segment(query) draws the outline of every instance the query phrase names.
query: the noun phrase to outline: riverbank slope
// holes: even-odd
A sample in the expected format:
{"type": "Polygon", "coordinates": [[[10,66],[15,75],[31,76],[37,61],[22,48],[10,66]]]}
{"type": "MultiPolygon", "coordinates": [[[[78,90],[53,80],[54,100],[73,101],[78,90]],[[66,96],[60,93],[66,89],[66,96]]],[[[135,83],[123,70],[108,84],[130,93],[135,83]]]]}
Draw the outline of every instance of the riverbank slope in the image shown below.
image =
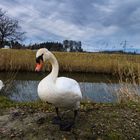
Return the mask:
{"type": "MultiPolygon", "coordinates": [[[[136,139],[140,139],[140,104],[136,103],[114,104],[106,104],[86,103],[82,103],[77,119],[75,126],[70,131],[66,132],[60,130],[59,125],[53,125],[51,121],[54,116],[56,115],[53,106],[41,102],[23,103],[16,103],[11,101],[4,97],[0,97],[1,102],[0,107],[0,140],[9,139],[14,139],[18,140],[22,139],[26,139],[42,140],[47,139],[51,140],[53,139],[57,140],[61,139],[66,140],[73,139],[77,140],[78,139],[85,140],[89,139],[94,140],[92,139],[109,140],[119,140],[136,139]]],[[[72,111],[64,113],[62,109],[64,119],[70,119],[74,116],[72,111]]]]}

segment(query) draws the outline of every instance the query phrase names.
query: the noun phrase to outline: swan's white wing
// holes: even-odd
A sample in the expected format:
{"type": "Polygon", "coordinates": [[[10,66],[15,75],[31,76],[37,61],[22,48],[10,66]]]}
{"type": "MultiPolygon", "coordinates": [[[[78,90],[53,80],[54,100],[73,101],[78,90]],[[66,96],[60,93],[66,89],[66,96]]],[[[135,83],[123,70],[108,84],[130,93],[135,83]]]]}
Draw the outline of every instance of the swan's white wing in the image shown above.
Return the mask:
{"type": "Polygon", "coordinates": [[[65,77],[59,77],[58,79],[57,77],[56,84],[57,88],[61,95],[62,94],[66,94],[66,96],[69,96],[67,94],[71,94],[71,95],[76,97],[80,99],[79,100],[83,97],[82,96],[79,84],[78,83],[78,82],[73,79],[65,77]]]}
{"type": "Polygon", "coordinates": [[[74,108],[78,109],[80,104],[80,100],[82,99],[82,94],[78,83],[74,80],[70,78],[63,77],[59,77],[58,79],[57,77],[56,84],[56,95],[55,93],[56,99],[55,101],[56,105],[60,106],[58,105],[65,107],[67,106],[68,108],[68,106],[71,107],[73,106],[74,108]]]}

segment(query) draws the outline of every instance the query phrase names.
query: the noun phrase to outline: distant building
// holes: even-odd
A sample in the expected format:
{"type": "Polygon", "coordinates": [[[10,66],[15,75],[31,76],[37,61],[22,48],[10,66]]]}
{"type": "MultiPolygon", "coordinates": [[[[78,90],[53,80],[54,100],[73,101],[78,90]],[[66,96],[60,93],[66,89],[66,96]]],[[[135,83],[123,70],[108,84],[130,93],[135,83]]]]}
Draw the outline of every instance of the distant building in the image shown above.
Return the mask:
{"type": "Polygon", "coordinates": [[[0,48],[4,49],[11,49],[12,47],[12,43],[10,42],[6,42],[3,44],[6,44],[2,47],[0,48]]]}
{"type": "Polygon", "coordinates": [[[11,47],[7,45],[6,45],[2,48],[5,49],[10,49],[11,47]]]}

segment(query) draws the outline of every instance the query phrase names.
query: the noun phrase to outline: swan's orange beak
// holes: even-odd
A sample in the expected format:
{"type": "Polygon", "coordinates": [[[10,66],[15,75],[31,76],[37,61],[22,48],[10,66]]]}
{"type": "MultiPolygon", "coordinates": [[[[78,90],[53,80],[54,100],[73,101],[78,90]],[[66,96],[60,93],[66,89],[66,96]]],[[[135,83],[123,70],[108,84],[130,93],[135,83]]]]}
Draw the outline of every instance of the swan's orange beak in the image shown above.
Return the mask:
{"type": "Polygon", "coordinates": [[[36,63],[36,66],[35,71],[37,72],[41,71],[41,70],[43,66],[43,62],[39,62],[41,63],[36,63]]]}

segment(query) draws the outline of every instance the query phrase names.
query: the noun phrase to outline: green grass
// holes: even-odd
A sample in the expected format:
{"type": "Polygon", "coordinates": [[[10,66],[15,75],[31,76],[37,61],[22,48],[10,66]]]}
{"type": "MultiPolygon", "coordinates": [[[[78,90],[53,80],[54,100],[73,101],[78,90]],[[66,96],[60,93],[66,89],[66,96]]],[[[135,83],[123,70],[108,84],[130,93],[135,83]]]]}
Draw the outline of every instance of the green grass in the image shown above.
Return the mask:
{"type": "Polygon", "coordinates": [[[28,107],[32,109],[44,111],[48,110],[46,111],[51,111],[53,108],[54,107],[50,105],[45,103],[46,102],[41,102],[40,100],[33,102],[18,102],[10,100],[8,97],[0,95],[0,109],[4,109],[8,108],[6,109],[13,107],[17,107],[24,108],[28,107]]]}
{"type": "Polygon", "coordinates": [[[1,110],[3,108],[15,107],[16,105],[16,103],[15,103],[6,97],[4,96],[0,96],[0,106],[1,110]]]}
{"type": "MultiPolygon", "coordinates": [[[[140,76],[140,70],[139,72],[140,66],[140,55],[136,55],[118,54],[114,54],[94,53],[79,53],[61,52],[54,52],[55,55],[58,60],[60,67],[60,71],[82,72],[102,73],[107,74],[118,75],[123,74],[121,75],[131,76],[135,74],[136,76],[140,76]]],[[[0,61],[1,59],[0,67],[0,71],[12,71],[16,70],[23,71],[34,71],[35,67],[35,56],[36,52],[31,50],[12,50],[10,49],[6,50],[0,49],[0,61]]],[[[51,69],[50,65],[47,64],[43,70],[47,71],[51,69]]]]}

